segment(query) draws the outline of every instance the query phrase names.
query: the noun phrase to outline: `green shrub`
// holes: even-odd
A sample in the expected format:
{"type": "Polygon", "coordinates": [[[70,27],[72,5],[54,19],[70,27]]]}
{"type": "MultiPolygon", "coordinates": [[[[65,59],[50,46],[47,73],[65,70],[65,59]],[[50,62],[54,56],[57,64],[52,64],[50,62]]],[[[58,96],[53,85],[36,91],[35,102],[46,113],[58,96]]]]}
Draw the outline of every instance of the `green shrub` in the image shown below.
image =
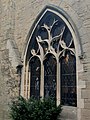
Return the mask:
{"type": "Polygon", "coordinates": [[[17,101],[11,103],[13,104],[9,107],[11,108],[10,115],[12,119],[13,120],[57,120],[58,116],[59,115],[61,111],[61,107],[60,104],[57,108],[55,101],[54,100],[50,98],[41,100],[37,100],[33,98],[31,98],[27,100],[20,96],[17,101]]]}

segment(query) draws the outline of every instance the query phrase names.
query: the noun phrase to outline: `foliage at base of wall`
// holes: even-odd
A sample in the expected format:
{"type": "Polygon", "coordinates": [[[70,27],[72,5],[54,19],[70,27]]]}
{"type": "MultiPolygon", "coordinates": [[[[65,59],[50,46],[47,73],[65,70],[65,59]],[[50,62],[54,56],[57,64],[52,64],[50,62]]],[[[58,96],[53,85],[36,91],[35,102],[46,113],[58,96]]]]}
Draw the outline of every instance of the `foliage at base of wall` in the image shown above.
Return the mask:
{"type": "Polygon", "coordinates": [[[62,105],[56,106],[56,103],[54,99],[50,98],[39,100],[41,99],[36,100],[38,99],[31,98],[27,100],[20,96],[16,101],[13,101],[11,106],[9,107],[11,108],[10,112],[10,116],[12,120],[57,120],[59,115],[60,115],[61,111],[62,111],[61,106],[62,105]]]}

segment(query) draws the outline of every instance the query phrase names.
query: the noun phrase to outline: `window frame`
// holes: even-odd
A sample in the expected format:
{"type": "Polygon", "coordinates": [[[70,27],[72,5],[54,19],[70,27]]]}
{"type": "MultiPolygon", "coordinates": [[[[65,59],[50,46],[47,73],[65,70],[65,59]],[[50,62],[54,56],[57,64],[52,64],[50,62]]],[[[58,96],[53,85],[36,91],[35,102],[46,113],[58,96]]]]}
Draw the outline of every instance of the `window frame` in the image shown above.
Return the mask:
{"type": "MultiPolygon", "coordinates": [[[[78,51],[77,46],[76,48],[78,42],[77,41],[78,37],[76,36],[78,36],[76,30],[75,31],[73,23],[72,21],[68,15],[63,10],[56,7],[50,6],[46,6],[39,15],[34,23],[32,28],[31,29],[29,33],[28,40],[24,55],[24,64],[23,71],[24,75],[23,73],[22,78],[23,80],[21,90],[21,95],[25,97],[25,98],[29,98],[30,97],[28,93],[28,97],[27,95],[27,91],[24,95],[24,79],[26,79],[26,92],[27,90],[27,79],[31,80],[30,79],[30,73],[29,68],[29,64],[28,60],[29,61],[27,57],[28,55],[28,51],[31,38],[32,35],[35,29],[39,22],[48,10],[49,11],[50,11],[56,14],[61,18],[62,18],[64,22],[65,22],[69,29],[72,34],[73,38],[74,38],[74,42],[75,46],[76,54],[78,54],[78,51]]],[[[44,96],[44,92],[43,88],[44,84],[44,70],[43,63],[41,60],[41,67],[42,65],[41,69],[42,73],[41,78],[42,79],[41,82],[40,89],[41,87],[40,95],[43,96],[44,96]]],[[[57,87],[57,97],[58,95],[57,101],[57,105],[61,104],[60,103],[60,87],[57,87]]],[[[58,68],[57,66],[57,71],[59,74],[60,70],[59,61],[57,59],[58,68]]],[[[78,69],[77,65],[78,55],[76,55],[76,75],[77,73],[77,69],[78,69]]],[[[58,78],[57,82],[57,86],[60,82],[61,81],[58,81],[60,78],[60,76],[57,76],[57,80],[58,78]]],[[[82,53],[82,49],[80,43],[79,46],[81,48],[79,52],[80,52],[81,55],[82,53]]],[[[76,76],[76,77],[78,81],[78,76],[76,76]]],[[[77,96],[78,96],[78,92],[77,91],[77,96]]],[[[77,103],[78,101],[78,97],[77,98],[77,103]]],[[[29,86],[30,88],[30,83],[29,86]]]]}

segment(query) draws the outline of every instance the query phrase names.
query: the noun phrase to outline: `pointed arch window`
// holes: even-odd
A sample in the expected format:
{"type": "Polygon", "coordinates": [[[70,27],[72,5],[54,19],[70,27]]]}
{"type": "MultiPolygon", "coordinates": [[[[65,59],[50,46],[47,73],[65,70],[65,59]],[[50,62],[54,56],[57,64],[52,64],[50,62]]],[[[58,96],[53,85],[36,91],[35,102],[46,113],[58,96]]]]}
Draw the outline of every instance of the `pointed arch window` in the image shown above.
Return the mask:
{"type": "Polygon", "coordinates": [[[77,104],[77,100],[76,73],[76,55],[74,42],[74,38],[71,31],[72,31],[72,28],[68,21],[62,13],[57,9],[55,9],[51,7],[52,8],[45,8],[38,18],[35,22],[30,35],[29,40],[27,47],[26,58],[26,64],[30,67],[28,67],[30,72],[28,73],[30,84],[29,83],[30,91],[30,96],[33,96],[37,98],[42,97],[46,97],[51,96],[56,98],[57,104],[61,103],[60,102],[64,105],[76,106],[77,104]],[[29,60],[29,65],[28,63],[29,60]]]}

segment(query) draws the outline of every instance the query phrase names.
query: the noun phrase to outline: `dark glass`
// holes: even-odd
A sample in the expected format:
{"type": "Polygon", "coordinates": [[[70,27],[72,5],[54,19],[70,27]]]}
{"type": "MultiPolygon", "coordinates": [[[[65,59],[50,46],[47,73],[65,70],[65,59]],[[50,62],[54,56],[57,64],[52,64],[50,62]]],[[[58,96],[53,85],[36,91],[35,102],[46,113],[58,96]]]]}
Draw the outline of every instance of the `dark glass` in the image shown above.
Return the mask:
{"type": "Polygon", "coordinates": [[[56,98],[56,69],[57,65],[56,64],[56,60],[53,55],[48,54],[44,62],[44,94],[45,98],[50,97],[56,98]]]}
{"type": "Polygon", "coordinates": [[[76,92],[77,94],[76,87],[76,59],[74,55],[74,48],[75,48],[74,44],[73,37],[68,27],[64,21],[56,14],[52,12],[48,11],[46,12],[45,12],[43,17],[39,19],[40,20],[35,23],[36,26],[33,33],[32,34],[31,39],[29,45],[27,59],[30,59],[32,56],[32,58],[30,62],[30,77],[31,81],[30,86],[30,95],[35,97],[38,98],[40,97],[40,79],[41,73],[40,68],[41,70],[41,65],[39,59],[40,58],[34,57],[37,55],[43,58],[40,59],[43,61],[44,65],[44,97],[48,97],[51,96],[55,98],[56,98],[56,84],[57,75],[59,75],[60,74],[61,78],[60,80],[61,84],[60,89],[61,87],[61,101],[63,105],[77,106],[77,97],[76,92]],[[57,73],[57,63],[55,58],[54,55],[50,54],[50,52],[54,53],[55,54],[60,55],[60,64],[61,68],[60,72],[61,73],[57,73]],[[34,51],[34,52],[31,51],[35,50],[34,51]],[[44,58],[44,62],[43,60],[44,58]],[[36,24],[37,23],[39,24],[36,24]]]}
{"type": "Polygon", "coordinates": [[[60,63],[61,65],[61,102],[63,105],[76,106],[77,106],[77,102],[76,95],[77,97],[76,92],[76,60],[75,56],[73,56],[69,53],[71,52],[67,52],[65,56],[65,57],[62,58],[60,62],[62,63],[60,63]]]}
{"type": "Polygon", "coordinates": [[[67,27],[65,27],[65,30],[62,38],[64,41],[67,47],[68,47],[71,41],[72,37],[71,33],[67,27]]]}
{"type": "Polygon", "coordinates": [[[48,35],[46,29],[42,27],[38,30],[38,36],[39,36],[43,39],[41,40],[48,39],[48,35]]]}
{"type": "Polygon", "coordinates": [[[41,70],[40,62],[39,58],[35,57],[31,59],[30,64],[30,71],[31,75],[30,78],[31,76],[30,90],[30,96],[33,96],[35,98],[40,98],[40,75],[41,71],[40,68],[41,70]]]}

